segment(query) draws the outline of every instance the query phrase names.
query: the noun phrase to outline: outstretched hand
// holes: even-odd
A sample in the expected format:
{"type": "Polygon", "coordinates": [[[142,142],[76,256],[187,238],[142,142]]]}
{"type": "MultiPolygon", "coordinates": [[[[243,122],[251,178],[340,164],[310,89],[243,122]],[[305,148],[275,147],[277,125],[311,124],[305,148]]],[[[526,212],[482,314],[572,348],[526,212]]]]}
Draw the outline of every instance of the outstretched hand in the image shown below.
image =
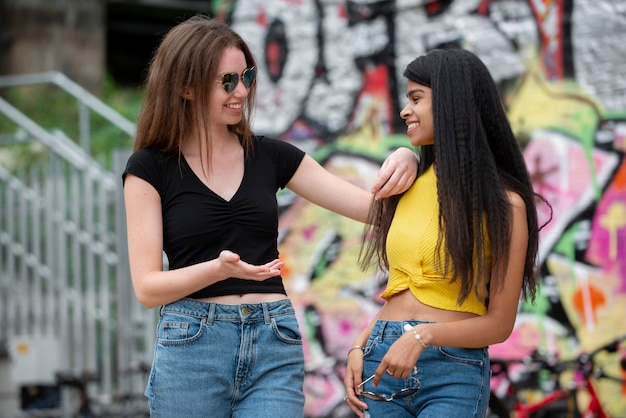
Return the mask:
{"type": "Polygon", "coordinates": [[[219,264],[219,272],[225,277],[233,277],[251,280],[261,281],[280,275],[280,270],[285,264],[279,259],[275,259],[263,265],[254,265],[241,260],[240,255],[228,250],[222,250],[218,258],[219,264]]]}
{"type": "Polygon", "coordinates": [[[381,167],[378,174],[377,180],[371,190],[376,200],[385,198],[402,193],[408,189],[413,183],[417,176],[417,155],[412,150],[403,147],[397,149],[386,158],[381,167]]]}

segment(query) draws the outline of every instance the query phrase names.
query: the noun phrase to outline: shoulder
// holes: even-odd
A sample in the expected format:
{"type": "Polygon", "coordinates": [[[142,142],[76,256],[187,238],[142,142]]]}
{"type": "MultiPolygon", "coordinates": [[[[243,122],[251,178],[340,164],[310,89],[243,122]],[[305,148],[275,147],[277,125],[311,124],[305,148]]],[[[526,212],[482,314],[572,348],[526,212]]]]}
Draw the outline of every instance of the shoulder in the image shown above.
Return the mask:
{"type": "Polygon", "coordinates": [[[520,194],[514,191],[508,190],[510,191],[506,191],[507,196],[512,207],[514,211],[514,212],[521,211],[525,212],[526,210],[526,205],[520,194]]]}
{"type": "Polygon", "coordinates": [[[253,136],[252,141],[253,139],[254,153],[258,152],[270,155],[274,158],[282,159],[291,157],[300,159],[304,157],[305,152],[290,142],[274,138],[262,136],[253,136]]]}
{"type": "Polygon", "coordinates": [[[159,161],[163,161],[169,159],[176,154],[172,153],[168,153],[160,151],[155,149],[149,148],[143,148],[145,149],[140,149],[133,152],[130,157],[131,159],[145,161],[150,160],[159,161]]]}
{"type": "Polygon", "coordinates": [[[260,135],[256,135],[251,138],[255,147],[256,148],[273,149],[294,148],[298,148],[289,142],[275,138],[260,135]]]}
{"type": "Polygon", "coordinates": [[[153,183],[165,173],[172,169],[172,163],[177,164],[178,159],[176,153],[166,153],[156,150],[147,148],[134,151],[129,157],[124,171],[122,175],[124,179],[127,174],[132,174],[145,180],[149,180],[153,183]]]}
{"type": "Polygon", "coordinates": [[[511,206],[511,208],[513,223],[517,224],[521,222],[526,223],[527,215],[527,208],[525,202],[521,196],[521,195],[514,191],[509,190],[506,193],[511,206]]]}
{"type": "Polygon", "coordinates": [[[290,181],[305,157],[305,152],[291,143],[282,140],[261,136],[254,136],[253,141],[254,151],[253,164],[257,167],[263,170],[269,170],[275,174],[276,183],[281,189],[290,181]]]}
{"type": "Polygon", "coordinates": [[[178,162],[177,154],[170,152],[164,152],[154,149],[146,148],[144,149],[136,150],[129,156],[127,167],[137,166],[148,167],[152,166],[159,167],[170,162],[178,162]]]}

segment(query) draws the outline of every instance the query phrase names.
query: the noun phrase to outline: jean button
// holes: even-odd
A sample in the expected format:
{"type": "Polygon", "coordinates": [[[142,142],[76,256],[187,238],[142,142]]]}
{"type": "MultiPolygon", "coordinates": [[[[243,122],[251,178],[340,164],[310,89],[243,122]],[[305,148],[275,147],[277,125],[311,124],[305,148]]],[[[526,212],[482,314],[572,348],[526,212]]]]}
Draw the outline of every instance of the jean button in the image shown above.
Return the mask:
{"type": "Polygon", "coordinates": [[[247,315],[250,314],[250,309],[245,307],[241,309],[243,310],[242,311],[243,315],[247,315]]]}

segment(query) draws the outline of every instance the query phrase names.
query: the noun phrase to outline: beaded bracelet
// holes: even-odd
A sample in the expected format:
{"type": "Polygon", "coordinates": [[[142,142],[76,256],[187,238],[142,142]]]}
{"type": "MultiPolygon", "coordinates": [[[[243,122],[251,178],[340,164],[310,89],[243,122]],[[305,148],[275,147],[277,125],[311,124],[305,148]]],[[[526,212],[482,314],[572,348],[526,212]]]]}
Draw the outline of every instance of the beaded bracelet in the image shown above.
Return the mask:
{"type": "Polygon", "coordinates": [[[360,345],[356,345],[352,347],[348,350],[347,356],[354,350],[358,349],[362,351],[364,351],[364,347],[360,345]]]}
{"type": "Polygon", "coordinates": [[[404,331],[407,332],[411,329],[413,333],[416,340],[425,348],[427,347],[427,345],[422,339],[420,334],[416,332],[414,327],[407,323],[407,324],[404,325],[404,331]]]}
{"type": "Polygon", "coordinates": [[[420,334],[413,330],[414,336],[416,340],[420,342],[420,343],[423,347],[424,348],[428,347],[427,346],[422,339],[420,334]]]}

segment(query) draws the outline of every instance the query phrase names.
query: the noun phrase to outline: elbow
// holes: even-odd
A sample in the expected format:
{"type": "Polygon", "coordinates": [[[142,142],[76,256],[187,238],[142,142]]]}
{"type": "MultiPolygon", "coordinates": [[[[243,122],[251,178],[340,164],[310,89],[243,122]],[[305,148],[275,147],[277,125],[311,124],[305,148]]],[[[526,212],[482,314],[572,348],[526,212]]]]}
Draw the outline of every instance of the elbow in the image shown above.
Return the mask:
{"type": "Polygon", "coordinates": [[[150,293],[147,289],[142,289],[141,286],[134,286],[133,289],[137,300],[144,308],[151,309],[161,305],[150,293]]]}
{"type": "Polygon", "coordinates": [[[150,300],[145,300],[147,299],[142,300],[138,298],[138,300],[143,307],[148,309],[152,309],[157,307],[161,305],[150,300]]]}
{"type": "Polygon", "coordinates": [[[513,330],[513,325],[515,324],[513,324],[509,326],[501,326],[496,328],[494,333],[493,335],[494,341],[489,345],[493,344],[497,344],[505,342],[510,336],[513,330]]]}
{"type": "Polygon", "coordinates": [[[147,295],[146,294],[135,291],[135,294],[136,298],[141,305],[146,308],[149,309],[155,308],[158,304],[154,302],[154,300],[147,295]]]}
{"type": "Polygon", "coordinates": [[[493,345],[503,343],[509,338],[510,334],[510,333],[506,334],[505,334],[497,336],[494,339],[489,345],[493,345]]]}

